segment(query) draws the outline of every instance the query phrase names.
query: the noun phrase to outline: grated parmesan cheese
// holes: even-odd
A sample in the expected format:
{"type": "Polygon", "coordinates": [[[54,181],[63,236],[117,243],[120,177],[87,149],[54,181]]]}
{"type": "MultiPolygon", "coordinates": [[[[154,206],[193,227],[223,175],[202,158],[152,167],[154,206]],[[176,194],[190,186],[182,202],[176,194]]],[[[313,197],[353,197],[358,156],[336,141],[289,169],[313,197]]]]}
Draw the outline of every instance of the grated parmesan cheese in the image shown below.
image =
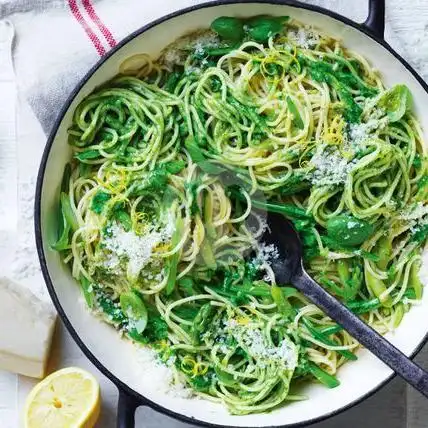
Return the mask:
{"type": "Polygon", "coordinates": [[[352,229],[358,226],[359,224],[358,222],[352,221],[348,221],[347,226],[348,229],[352,229]]]}
{"type": "Polygon", "coordinates": [[[374,123],[370,123],[373,121],[369,121],[368,123],[350,124],[349,129],[349,139],[352,147],[354,148],[362,146],[369,137],[371,132],[374,128],[373,127],[374,123]]]}
{"type": "Polygon", "coordinates": [[[257,243],[257,255],[253,262],[256,267],[260,268],[266,265],[270,266],[273,261],[278,259],[280,254],[278,248],[273,244],[267,245],[263,243],[257,243]]]}
{"type": "Polygon", "coordinates": [[[120,273],[120,263],[122,258],[126,258],[128,262],[127,270],[130,276],[135,278],[139,275],[141,271],[151,260],[154,248],[163,242],[168,241],[171,237],[174,230],[174,222],[172,217],[167,219],[166,225],[160,232],[152,230],[145,234],[140,236],[133,231],[125,231],[122,227],[115,223],[107,227],[107,236],[103,238],[102,245],[111,252],[105,259],[104,266],[113,273],[120,273]]]}
{"type": "Polygon", "coordinates": [[[419,272],[419,278],[424,286],[428,286],[428,251],[424,251],[422,255],[422,261],[421,266],[419,272]]]}
{"type": "Polygon", "coordinates": [[[318,151],[312,158],[311,163],[315,169],[314,170],[310,178],[313,185],[320,186],[326,186],[337,185],[345,183],[356,162],[354,161],[349,161],[343,157],[336,151],[330,151],[323,149],[322,151],[318,151]]]}
{"type": "Polygon", "coordinates": [[[171,48],[167,50],[163,56],[163,59],[166,64],[169,65],[179,64],[181,61],[181,56],[178,50],[174,48],[171,48]]]}
{"type": "Polygon", "coordinates": [[[399,218],[408,222],[410,229],[409,227],[411,233],[416,233],[420,231],[424,226],[428,225],[428,205],[424,205],[423,202],[419,202],[416,206],[406,210],[402,211],[402,212],[399,218]]]}
{"type": "Polygon", "coordinates": [[[194,44],[194,50],[195,54],[201,56],[205,54],[204,45],[202,43],[198,42],[194,44]]]}
{"type": "Polygon", "coordinates": [[[137,356],[140,370],[139,377],[143,385],[153,385],[158,392],[179,398],[184,398],[188,399],[194,396],[193,391],[182,382],[181,382],[173,368],[175,360],[173,356],[165,363],[162,362],[155,351],[147,347],[141,347],[137,349],[137,356]]]}
{"type": "Polygon", "coordinates": [[[286,369],[294,370],[297,365],[298,352],[296,346],[290,341],[284,338],[278,346],[267,343],[260,329],[254,326],[240,324],[234,319],[230,319],[225,322],[227,330],[240,342],[245,346],[246,350],[252,357],[256,359],[259,365],[264,366],[269,363],[274,363],[279,364],[286,369]]]}
{"type": "MultiPolygon", "coordinates": [[[[204,55],[204,47],[215,47],[219,45],[219,40],[216,34],[209,32],[198,36],[195,38],[185,37],[168,47],[164,52],[162,58],[164,63],[171,66],[177,64],[181,64],[184,60],[184,56],[188,56],[186,52],[190,49],[193,49],[195,54],[200,56],[204,55]]],[[[208,63],[206,61],[203,65],[208,63]]]]}
{"type": "Polygon", "coordinates": [[[319,34],[315,33],[314,31],[309,29],[299,28],[298,31],[292,31],[288,32],[288,38],[296,45],[304,49],[308,49],[318,44],[320,39],[319,34]]]}
{"type": "Polygon", "coordinates": [[[186,66],[185,73],[187,75],[192,75],[190,74],[200,75],[201,73],[201,69],[198,67],[192,66],[188,66],[187,68],[186,66]]]}
{"type": "Polygon", "coordinates": [[[424,205],[423,202],[418,202],[418,204],[409,210],[403,211],[401,215],[400,216],[401,219],[408,220],[416,220],[420,219],[425,216],[428,212],[428,205],[424,205]]]}
{"type": "Polygon", "coordinates": [[[267,222],[266,215],[261,215],[257,213],[254,212],[253,211],[247,219],[247,226],[252,235],[255,240],[259,239],[265,232],[267,230],[271,231],[270,230],[267,222]],[[257,224],[254,224],[253,220],[255,220],[257,224]]]}
{"type": "Polygon", "coordinates": [[[354,151],[365,150],[366,148],[365,143],[376,134],[376,131],[379,131],[385,128],[388,124],[388,118],[384,110],[379,108],[374,108],[373,99],[368,99],[365,104],[364,108],[370,110],[370,119],[366,122],[349,124],[348,131],[348,137],[347,141],[348,143],[354,151]]]}
{"type": "Polygon", "coordinates": [[[121,273],[120,268],[120,260],[118,256],[113,253],[108,255],[104,261],[103,266],[111,273],[115,274],[119,274],[121,273]]]}
{"type": "Polygon", "coordinates": [[[162,240],[165,241],[170,240],[175,230],[176,224],[176,218],[174,210],[169,210],[166,214],[162,221],[164,225],[163,229],[161,231],[162,236],[162,240]]]}
{"type": "Polygon", "coordinates": [[[413,233],[415,233],[421,231],[424,226],[428,225],[428,217],[427,217],[411,221],[410,231],[413,233]]]}
{"type": "MultiPolygon", "coordinates": [[[[113,224],[106,229],[109,236],[104,238],[103,243],[106,249],[110,250],[115,257],[119,258],[126,257],[128,260],[128,271],[132,277],[136,277],[148,262],[151,258],[153,249],[162,242],[162,235],[158,232],[153,231],[141,236],[136,235],[134,231],[127,232],[117,224],[113,224]]],[[[110,259],[109,264],[114,263],[114,259],[110,259]]]]}
{"type": "Polygon", "coordinates": [[[191,48],[194,49],[194,53],[197,55],[202,56],[205,54],[205,48],[208,47],[217,47],[219,44],[219,39],[217,35],[213,33],[209,32],[207,32],[193,39],[191,44],[191,48]]]}
{"type": "Polygon", "coordinates": [[[367,123],[351,124],[349,126],[349,141],[354,149],[359,148],[365,149],[364,143],[371,138],[375,131],[383,129],[387,124],[387,118],[381,119],[382,120],[372,118],[367,123]]]}

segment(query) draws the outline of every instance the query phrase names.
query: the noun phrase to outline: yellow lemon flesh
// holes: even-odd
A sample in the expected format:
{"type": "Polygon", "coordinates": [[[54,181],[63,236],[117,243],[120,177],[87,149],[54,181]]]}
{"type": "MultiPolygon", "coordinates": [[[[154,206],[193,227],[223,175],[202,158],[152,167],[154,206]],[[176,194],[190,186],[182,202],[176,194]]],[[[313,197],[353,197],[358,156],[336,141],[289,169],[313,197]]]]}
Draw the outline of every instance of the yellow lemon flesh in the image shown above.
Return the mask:
{"type": "Polygon", "coordinates": [[[26,402],[24,423],[26,428],[92,428],[95,424],[98,418],[100,410],[100,389],[97,380],[89,373],[81,369],[72,367],[63,369],[51,374],[35,386],[29,395],[26,402]]]}

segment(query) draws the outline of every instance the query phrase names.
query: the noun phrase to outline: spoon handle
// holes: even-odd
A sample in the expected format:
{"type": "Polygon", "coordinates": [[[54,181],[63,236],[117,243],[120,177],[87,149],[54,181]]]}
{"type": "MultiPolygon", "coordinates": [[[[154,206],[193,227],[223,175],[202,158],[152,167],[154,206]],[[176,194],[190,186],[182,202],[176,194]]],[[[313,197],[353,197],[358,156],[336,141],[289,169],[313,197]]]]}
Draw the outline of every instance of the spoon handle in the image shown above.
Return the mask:
{"type": "Polygon", "coordinates": [[[323,310],[327,315],[339,324],[349,333],[362,345],[386,364],[407,382],[428,398],[428,373],[402,353],[402,352],[364,322],[318,284],[303,270],[301,273],[294,276],[291,282],[299,290],[317,306],[323,310]]]}

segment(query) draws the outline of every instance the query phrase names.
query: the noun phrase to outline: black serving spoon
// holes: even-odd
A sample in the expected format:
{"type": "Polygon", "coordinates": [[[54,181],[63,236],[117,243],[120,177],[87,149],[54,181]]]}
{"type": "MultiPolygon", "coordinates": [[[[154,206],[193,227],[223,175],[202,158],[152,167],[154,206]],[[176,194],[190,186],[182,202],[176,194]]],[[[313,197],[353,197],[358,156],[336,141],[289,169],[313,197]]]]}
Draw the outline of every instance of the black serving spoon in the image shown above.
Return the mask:
{"type": "Polygon", "coordinates": [[[406,381],[428,398],[428,373],[407,357],[387,340],[370,327],[318,284],[308,275],[303,266],[302,259],[302,246],[298,235],[290,221],[280,214],[269,213],[267,221],[268,227],[261,241],[268,245],[273,244],[277,249],[280,256],[270,263],[275,275],[278,284],[290,284],[300,291],[331,318],[339,324],[362,345],[386,364],[406,381]]]}

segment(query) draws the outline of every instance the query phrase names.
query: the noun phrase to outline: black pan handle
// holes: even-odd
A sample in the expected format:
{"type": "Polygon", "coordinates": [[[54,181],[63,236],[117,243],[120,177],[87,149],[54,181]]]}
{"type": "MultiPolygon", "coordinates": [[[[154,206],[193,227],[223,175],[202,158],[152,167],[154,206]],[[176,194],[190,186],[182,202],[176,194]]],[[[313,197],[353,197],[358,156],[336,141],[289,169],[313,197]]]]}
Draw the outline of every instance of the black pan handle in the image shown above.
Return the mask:
{"type": "Polygon", "coordinates": [[[137,408],[143,404],[141,401],[119,388],[119,395],[117,417],[117,428],[135,428],[135,412],[137,408]]]}
{"type": "Polygon", "coordinates": [[[380,39],[384,40],[385,26],[385,0],[369,0],[369,12],[367,20],[361,25],[369,30],[373,35],[380,39]]]}

